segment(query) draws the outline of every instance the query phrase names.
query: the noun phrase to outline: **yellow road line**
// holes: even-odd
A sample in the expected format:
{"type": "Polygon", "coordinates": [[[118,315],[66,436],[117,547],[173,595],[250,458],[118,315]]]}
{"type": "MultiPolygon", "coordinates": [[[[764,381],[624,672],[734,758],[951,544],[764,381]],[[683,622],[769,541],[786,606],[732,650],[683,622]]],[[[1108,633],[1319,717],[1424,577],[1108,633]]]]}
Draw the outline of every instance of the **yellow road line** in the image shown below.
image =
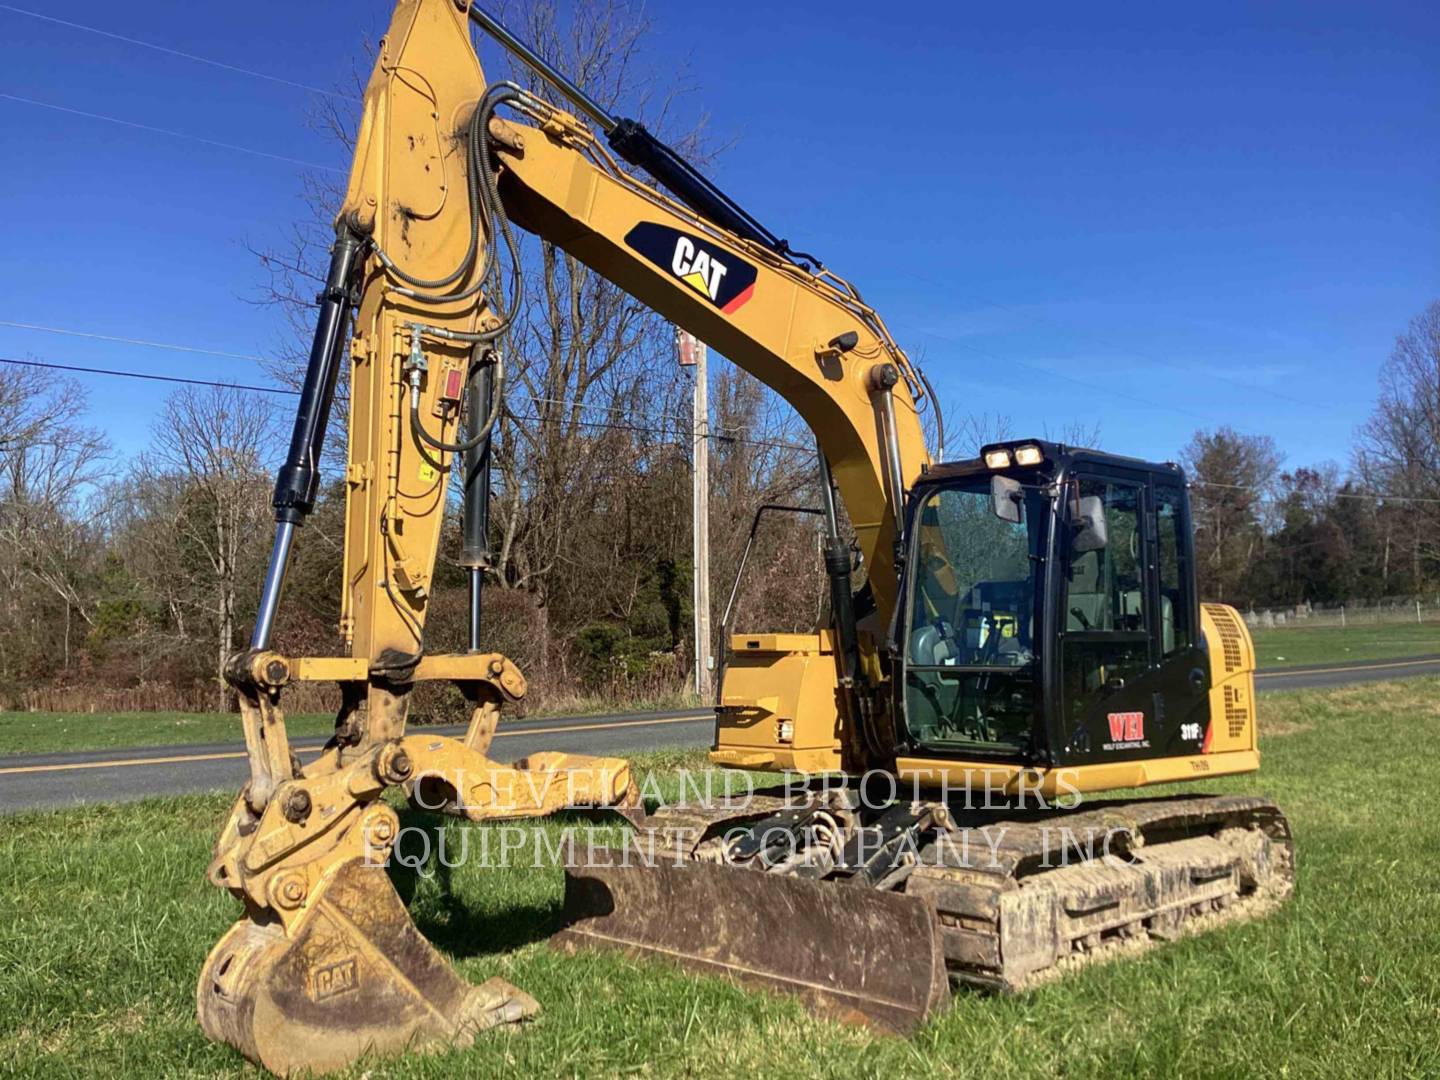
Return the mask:
{"type": "Polygon", "coordinates": [[[48,772],[157,764],[181,763],[243,758],[247,756],[244,752],[223,752],[200,755],[182,755],[152,758],[34,766],[14,767],[0,769],[0,775],[48,772]]]}
{"type": "Polygon", "coordinates": [[[1432,665],[1440,664],[1440,660],[1429,658],[1425,659],[1363,665],[1344,665],[1326,668],[1303,668],[1287,671],[1280,670],[1267,672],[1256,672],[1256,679],[1349,672],[1355,672],[1432,665]]]}
{"type": "MultiPolygon", "coordinates": [[[[219,760],[244,759],[248,755],[244,752],[234,751],[213,753],[61,764],[0,768],[0,775],[41,773],[92,769],[134,767],[149,765],[198,762],[219,760]]],[[[703,721],[706,717],[674,717],[665,719],[620,721],[552,727],[537,730],[496,732],[495,738],[545,735],[646,726],[656,726],[703,721]]],[[[409,731],[413,735],[424,735],[424,728],[409,731]]],[[[301,753],[319,754],[319,748],[312,748],[301,753]]]]}
{"type": "MultiPolygon", "coordinates": [[[[244,759],[247,755],[243,752],[222,752],[200,755],[184,755],[64,764],[0,768],[0,775],[28,774],[106,768],[116,768],[235,759],[244,759]]],[[[624,721],[573,725],[525,731],[498,731],[494,738],[571,733],[587,731],[695,722],[705,717],[675,717],[666,719],[624,721]]],[[[1435,658],[1343,667],[1309,668],[1293,671],[1256,672],[1256,679],[1392,669],[1440,664],[1435,658]]],[[[424,734],[423,728],[410,734],[424,734]]]]}

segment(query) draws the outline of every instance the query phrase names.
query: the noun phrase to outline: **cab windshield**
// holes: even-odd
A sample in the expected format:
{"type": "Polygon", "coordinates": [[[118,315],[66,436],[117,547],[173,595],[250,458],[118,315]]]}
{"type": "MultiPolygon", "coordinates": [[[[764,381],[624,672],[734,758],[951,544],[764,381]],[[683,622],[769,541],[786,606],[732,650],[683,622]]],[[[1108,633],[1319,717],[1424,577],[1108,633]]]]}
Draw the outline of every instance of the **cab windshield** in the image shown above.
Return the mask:
{"type": "Polygon", "coordinates": [[[973,749],[1014,750],[1029,747],[1039,673],[1036,655],[1036,577],[1042,551],[1048,502],[1031,480],[1015,497],[1021,515],[1018,524],[996,514],[988,473],[935,489],[925,498],[916,515],[906,642],[906,714],[911,736],[923,746],[945,749],[960,744],[973,749]]]}

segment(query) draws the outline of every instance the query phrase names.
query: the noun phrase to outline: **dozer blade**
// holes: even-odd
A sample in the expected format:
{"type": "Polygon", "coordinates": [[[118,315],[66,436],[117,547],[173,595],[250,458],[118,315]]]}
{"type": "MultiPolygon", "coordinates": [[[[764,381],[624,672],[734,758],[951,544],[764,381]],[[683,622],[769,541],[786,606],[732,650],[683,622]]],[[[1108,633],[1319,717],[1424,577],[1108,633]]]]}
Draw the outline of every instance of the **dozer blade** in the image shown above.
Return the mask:
{"type": "Polygon", "coordinates": [[[553,940],[564,947],[599,946],[674,960],[689,968],[799,995],[813,1011],[847,1022],[864,1022],[904,1034],[946,1005],[950,997],[937,915],[933,904],[918,897],[692,861],[646,863],[631,853],[631,865],[622,865],[620,852],[600,852],[594,861],[605,865],[566,868],[565,927],[553,940]]]}
{"type": "Polygon", "coordinates": [[[280,922],[238,921],[209,955],[197,988],[198,1017],[210,1038],[230,1044],[255,1063],[281,1076],[303,1071],[322,1073],[342,1068],[366,1053],[384,1054],[409,1049],[469,1044],[478,1031],[533,1016],[540,1010],[534,999],[497,977],[477,987],[460,978],[416,929],[383,868],[356,858],[339,867],[288,934],[280,922]]]}

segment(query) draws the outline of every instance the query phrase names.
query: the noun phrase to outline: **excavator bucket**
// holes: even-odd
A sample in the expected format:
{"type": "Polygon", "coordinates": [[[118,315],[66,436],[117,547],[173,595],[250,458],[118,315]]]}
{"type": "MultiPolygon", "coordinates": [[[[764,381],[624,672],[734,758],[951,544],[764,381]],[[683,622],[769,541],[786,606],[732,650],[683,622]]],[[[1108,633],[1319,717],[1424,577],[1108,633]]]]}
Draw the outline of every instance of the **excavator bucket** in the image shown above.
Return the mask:
{"type": "Polygon", "coordinates": [[[357,859],[339,866],[289,933],[278,921],[239,920],[214,948],[204,966],[197,990],[198,1019],[209,1037],[237,1048],[243,1055],[281,1077],[300,1072],[319,1074],[342,1068],[364,1054],[388,1055],[404,1050],[468,1045],[479,1031],[534,1016],[540,1009],[534,999],[498,977],[477,986],[463,980],[418,932],[383,868],[357,859]]]}
{"type": "Polygon", "coordinates": [[[948,1003],[950,996],[938,918],[933,904],[919,897],[693,861],[645,861],[601,851],[591,865],[567,867],[564,912],[567,926],[552,940],[566,949],[594,946],[620,949],[635,955],[666,958],[697,971],[730,977],[746,984],[796,994],[815,1012],[846,1022],[859,1022],[900,1033],[908,1033],[948,1003]]]}

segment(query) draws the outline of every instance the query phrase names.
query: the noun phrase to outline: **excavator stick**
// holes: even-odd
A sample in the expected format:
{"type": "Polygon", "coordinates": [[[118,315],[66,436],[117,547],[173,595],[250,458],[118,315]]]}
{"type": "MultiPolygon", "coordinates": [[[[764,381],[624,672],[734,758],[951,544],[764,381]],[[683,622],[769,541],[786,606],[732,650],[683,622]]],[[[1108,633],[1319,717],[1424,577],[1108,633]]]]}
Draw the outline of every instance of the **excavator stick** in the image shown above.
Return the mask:
{"type": "Polygon", "coordinates": [[[251,775],[218,839],[208,879],[243,903],[244,914],[212,951],[197,983],[197,1014],[204,1032],[275,1073],[330,1072],[368,1053],[467,1043],[484,1029],[535,1015],[536,1001],[499,978],[475,987],[459,977],[412,923],[384,868],[401,834],[401,819],[382,796],[401,793],[422,812],[450,811],[477,822],[544,816],[565,808],[630,807],[634,802],[626,761],[545,752],[508,765],[487,756],[502,706],[522,699],[526,680],[506,657],[481,652],[479,619],[489,481],[483,466],[503,395],[501,340],[510,321],[493,234],[502,216],[479,205],[493,178],[478,132],[486,129],[487,86],[469,37],[468,4],[445,0],[398,0],[370,79],[293,434],[275,486],[276,535],[249,650],[232,658],[225,673],[239,700],[251,775]],[[349,406],[339,656],[291,658],[272,650],[271,640],[294,537],[316,504],[329,415],[343,366],[348,372],[349,406]],[[465,465],[465,561],[472,587],[468,653],[439,653],[424,634],[453,463],[465,465]],[[291,681],[335,682],[343,694],[333,737],[317,759],[301,764],[286,735],[280,695],[291,681]],[[425,680],[453,684],[471,705],[471,727],[462,740],[406,731],[411,692],[425,680]]]}

